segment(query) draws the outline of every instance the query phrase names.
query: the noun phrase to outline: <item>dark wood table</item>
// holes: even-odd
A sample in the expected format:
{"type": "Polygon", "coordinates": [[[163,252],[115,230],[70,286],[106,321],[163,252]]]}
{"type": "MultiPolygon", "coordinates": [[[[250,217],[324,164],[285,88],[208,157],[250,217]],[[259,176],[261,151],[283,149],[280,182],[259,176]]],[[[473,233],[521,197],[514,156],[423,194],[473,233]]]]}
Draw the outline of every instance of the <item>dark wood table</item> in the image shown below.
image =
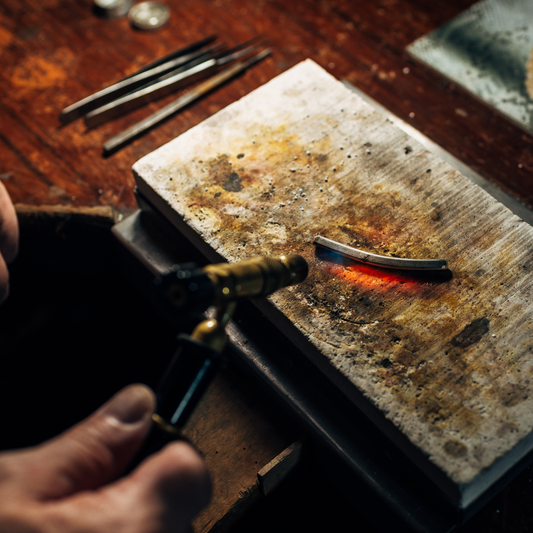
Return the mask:
{"type": "MultiPolygon", "coordinates": [[[[472,0],[378,0],[369,3],[362,0],[298,1],[196,0],[166,1],[172,11],[169,23],[159,30],[146,32],[132,29],[127,18],[103,19],[94,15],[91,0],[72,2],[57,0],[2,0],[0,10],[0,177],[23,213],[45,206],[61,227],[66,212],[113,221],[108,208],[123,215],[136,209],[131,164],[307,57],[312,59],[340,79],[345,79],[520,202],[533,206],[533,138],[466,92],[410,58],[404,49],[415,39],[435,29],[472,4],[472,0]],[[273,49],[273,55],[108,158],[102,156],[101,143],[176,97],[172,96],[88,131],[81,120],[61,126],[58,116],[62,108],[118,80],[156,58],[214,33],[230,47],[260,34],[273,49]]],[[[533,529],[533,492],[527,471],[512,488],[505,490],[468,525],[467,531],[529,531],[533,529]]],[[[335,513],[357,524],[361,520],[356,509],[343,504],[335,508],[335,513]]],[[[286,432],[260,460],[265,461],[288,443],[286,432]]],[[[213,394],[229,395],[225,382],[213,394]]],[[[201,528],[209,530],[209,520],[205,520],[201,528]]],[[[361,531],[371,530],[361,522],[361,531]]]]}

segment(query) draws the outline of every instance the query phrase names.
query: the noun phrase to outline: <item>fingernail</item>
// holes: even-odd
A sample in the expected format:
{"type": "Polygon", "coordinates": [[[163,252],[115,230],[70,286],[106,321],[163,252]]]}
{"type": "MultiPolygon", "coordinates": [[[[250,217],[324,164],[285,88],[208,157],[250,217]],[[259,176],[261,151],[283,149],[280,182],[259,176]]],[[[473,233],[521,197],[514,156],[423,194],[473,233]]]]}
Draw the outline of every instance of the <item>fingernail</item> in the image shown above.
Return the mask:
{"type": "Polygon", "coordinates": [[[146,417],[152,415],[155,405],[155,400],[153,392],[145,385],[136,384],[128,386],[111,398],[103,407],[101,413],[116,419],[120,422],[126,424],[132,424],[140,421],[146,417]]]}

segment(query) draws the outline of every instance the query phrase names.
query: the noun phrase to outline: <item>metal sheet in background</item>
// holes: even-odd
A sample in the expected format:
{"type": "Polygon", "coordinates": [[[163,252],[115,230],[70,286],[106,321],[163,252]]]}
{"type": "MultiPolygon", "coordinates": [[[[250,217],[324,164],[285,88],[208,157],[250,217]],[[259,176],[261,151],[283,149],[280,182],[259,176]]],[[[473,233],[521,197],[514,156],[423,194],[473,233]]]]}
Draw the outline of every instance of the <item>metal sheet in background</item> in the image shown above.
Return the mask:
{"type": "Polygon", "coordinates": [[[409,45],[407,50],[412,56],[433,68],[495,108],[527,131],[533,134],[533,2],[529,0],[485,0],[475,4],[443,26],[409,45]],[[528,80],[528,61],[530,70],[528,80]]]}

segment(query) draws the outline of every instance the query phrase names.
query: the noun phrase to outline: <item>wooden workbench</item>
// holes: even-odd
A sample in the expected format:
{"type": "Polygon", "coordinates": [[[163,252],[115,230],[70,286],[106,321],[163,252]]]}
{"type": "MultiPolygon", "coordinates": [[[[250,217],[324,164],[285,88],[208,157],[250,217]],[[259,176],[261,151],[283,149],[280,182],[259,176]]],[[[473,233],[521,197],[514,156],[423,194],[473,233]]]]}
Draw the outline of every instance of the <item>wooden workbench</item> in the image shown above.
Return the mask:
{"type": "MultiPolygon", "coordinates": [[[[362,0],[302,1],[168,1],[172,14],[168,25],[152,33],[133,30],[126,19],[104,20],[93,15],[91,1],[67,2],[59,0],[4,0],[0,7],[0,174],[14,201],[32,206],[53,205],[64,209],[106,206],[125,214],[135,208],[131,167],[137,160],[304,59],[311,58],[339,79],[343,78],[519,201],[533,206],[533,138],[459,88],[414,62],[405,51],[406,45],[444,23],[471,4],[471,0],[420,2],[413,0],[383,0],[369,3],[362,0]],[[79,121],[61,127],[57,116],[62,108],[120,78],[165,53],[214,33],[230,46],[262,33],[274,51],[270,58],[107,159],[101,156],[101,143],[171,100],[172,96],[90,131],[79,121]]],[[[528,531],[533,490],[526,474],[519,481],[516,497],[510,488],[469,525],[469,531],[528,531]]],[[[282,449],[286,443],[283,435],[277,446],[282,449]]],[[[350,512],[345,515],[356,521],[358,516],[350,512]]]]}

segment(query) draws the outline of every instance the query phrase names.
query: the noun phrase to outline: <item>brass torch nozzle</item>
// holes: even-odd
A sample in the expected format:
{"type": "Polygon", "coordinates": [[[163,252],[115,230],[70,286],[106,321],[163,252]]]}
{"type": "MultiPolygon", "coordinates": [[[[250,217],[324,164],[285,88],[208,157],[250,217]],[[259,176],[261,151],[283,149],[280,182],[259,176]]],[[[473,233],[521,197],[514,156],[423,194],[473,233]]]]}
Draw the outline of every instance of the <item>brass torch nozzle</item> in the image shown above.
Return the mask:
{"type": "Polygon", "coordinates": [[[265,297],[282,288],[299,283],[307,278],[308,266],[304,258],[295,254],[287,254],[277,257],[259,257],[232,264],[225,263],[205,266],[203,270],[214,284],[217,304],[245,297],[265,297]]]}
{"type": "Polygon", "coordinates": [[[242,298],[265,297],[280,289],[301,282],[308,276],[308,266],[304,258],[295,254],[288,254],[277,257],[260,257],[232,264],[222,263],[199,268],[192,264],[177,265],[167,274],[158,279],[158,284],[165,293],[166,298],[172,309],[178,312],[198,313],[206,310],[211,305],[225,305],[229,302],[242,298]]]}

